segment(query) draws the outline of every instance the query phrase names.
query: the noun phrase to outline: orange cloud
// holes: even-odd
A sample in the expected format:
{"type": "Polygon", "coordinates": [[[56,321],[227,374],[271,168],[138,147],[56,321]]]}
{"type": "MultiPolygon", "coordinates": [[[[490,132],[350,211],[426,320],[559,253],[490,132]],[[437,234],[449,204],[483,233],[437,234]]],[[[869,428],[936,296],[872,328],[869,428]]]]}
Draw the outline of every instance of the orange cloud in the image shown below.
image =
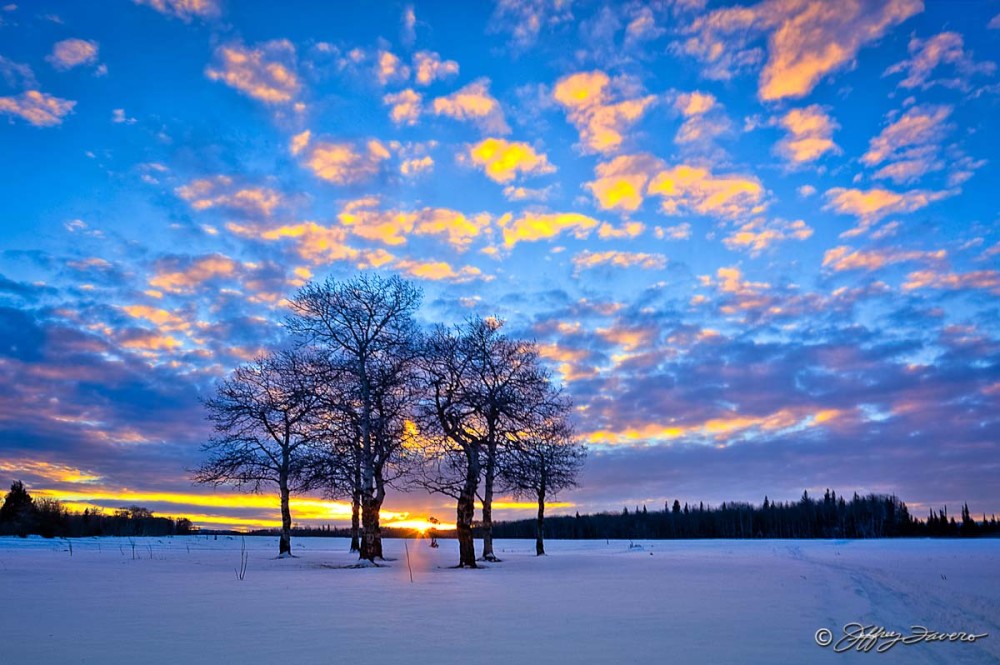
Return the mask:
{"type": "Polygon", "coordinates": [[[484,214],[468,217],[454,210],[442,208],[424,208],[416,211],[382,210],[377,207],[378,199],[374,197],[367,197],[347,203],[337,219],[356,236],[390,245],[400,245],[406,243],[408,234],[443,236],[449,244],[460,251],[464,249],[489,226],[490,216],[484,214]]]}
{"type": "Polygon", "coordinates": [[[150,6],[160,13],[174,16],[188,22],[195,17],[206,19],[215,17],[221,14],[217,0],[133,0],[136,4],[150,6]]]}
{"type": "MultiPolygon", "coordinates": [[[[774,295],[770,293],[771,285],[765,282],[753,282],[744,279],[741,270],[736,267],[724,267],[717,270],[715,279],[707,275],[698,277],[703,286],[713,287],[726,298],[718,309],[725,315],[734,315],[742,313],[750,315],[777,314],[782,311],[782,305],[774,295]]],[[[691,302],[694,305],[704,304],[708,299],[700,295],[694,297],[691,302]]]]}
{"type": "Polygon", "coordinates": [[[585,187],[591,191],[597,201],[600,208],[604,210],[622,210],[631,212],[637,210],[643,203],[646,187],[653,174],[664,166],[660,160],[648,154],[637,154],[635,155],[621,155],[608,162],[600,163],[595,169],[596,179],[585,184],[585,187]]]}
{"type": "Polygon", "coordinates": [[[640,235],[645,230],[645,226],[642,222],[628,221],[617,227],[607,223],[603,223],[598,229],[598,237],[603,240],[606,239],[631,239],[640,235]]]}
{"type": "Polygon", "coordinates": [[[482,78],[469,84],[448,96],[436,98],[433,102],[433,110],[436,115],[443,115],[458,120],[474,122],[482,131],[498,134],[505,135],[510,133],[510,129],[506,122],[499,103],[489,92],[489,79],[482,78]]]}
{"type": "Polygon", "coordinates": [[[182,343],[174,337],[146,331],[135,331],[124,334],[121,340],[121,346],[129,349],[152,352],[169,351],[182,346],[182,343]]]}
{"type": "Polygon", "coordinates": [[[305,129],[304,131],[293,136],[290,142],[289,147],[290,151],[293,156],[300,154],[308,145],[311,139],[311,131],[305,129]]]}
{"type": "Polygon", "coordinates": [[[419,51],[414,56],[415,80],[418,85],[425,86],[429,85],[436,80],[441,80],[459,74],[459,66],[457,62],[450,60],[442,61],[438,53],[426,51],[419,51]]]}
{"type": "Polygon", "coordinates": [[[884,128],[881,133],[870,141],[868,151],[861,157],[861,161],[868,166],[875,166],[885,162],[890,162],[873,175],[878,179],[890,179],[899,184],[912,181],[933,170],[939,170],[945,166],[938,157],[941,142],[950,128],[946,122],[952,110],[950,106],[919,105],[910,108],[894,122],[884,128]]]}
{"type": "Polygon", "coordinates": [[[398,57],[391,52],[386,50],[380,50],[378,53],[378,60],[377,77],[382,86],[393,81],[405,81],[409,76],[410,72],[408,67],[402,63],[398,57]]]}
{"type": "Polygon", "coordinates": [[[954,290],[978,289],[987,291],[995,295],[1000,295],[1000,271],[994,270],[983,270],[964,273],[940,273],[932,271],[919,271],[910,273],[902,287],[905,290],[909,291],[921,289],[954,290]]]}
{"type": "Polygon", "coordinates": [[[72,112],[77,102],[60,98],[34,90],[28,90],[16,96],[0,97],[0,113],[19,117],[33,125],[40,127],[56,126],[62,123],[64,117],[72,112]]]}
{"type": "Polygon", "coordinates": [[[97,62],[99,46],[98,42],[74,38],[60,41],[55,44],[52,53],[46,58],[56,70],[65,71],[81,65],[92,64],[97,62]]]}
{"type": "Polygon", "coordinates": [[[814,104],[804,108],[791,110],[779,119],[779,123],[788,133],[776,146],[777,153],[790,162],[797,164],[813,162],[828,152],[838,154],[842,151],[832,140],[833,131],[840,126],[830,118],[822,107],[814,104]]]}
{"type": "Polygon", "coordinates": [[[434,165],[434,161],[428,154],[422,157],[403,160],[400,166],[400,171],[404,176],[413,177],[426,172],[433,170],[434,165]]]}
{"type": "Polygon", "coordinates": [[[311,221],[283,226],[265,231],[230,223],[226,228],[237,235],[271,241],[290,239],[294,242],[296,253],[303,259],[317,265],[330,263],[343,260],[355,260],[359,255],[359,251],[346,245],[347,231],[340,227],[331,227],[323,226],[311,221]]]}
{"type": "Polygon", "coordinates": [[[595,367],[583,367],[583,363],[590,358],[590,352],[580,349],[571,349],[553,344],[540,343],[538,347],[539,355],[543,358],[557,363],[557,369],[566,381],[571,381],[581,378],[588,378],[594,376],[597,372],[595,367]]]}
{"type": "Polygon", "coordinates": [[[627,46],[655,39],[664,33],[664,29],[657,26],[656,20],[652,10],[647,6],[642,6],[638,8],[633,17],[626,27],[625,34],[625,42],[627,46]]]}
{"type": "Polygon", "coordinates": [[[655,227],[654,232],[655,236],[659,239],[680,240],[685,240],[691,238],[691,227],[690,223],[683,223],[678,225],[669,227],[655,227]]]}
{"type": "Polygon", "coordinates": [[[490,280],[478,268],[471,266],[464,266],[456,271],[449,263],[441,261],[400,260],[393,266],[413,277],[436,281],[447,281],[457,283],[462,283],[479,279],[490,280]]]}
{"type": "Polygon", "coordinates": [[[735,218],[761,212],[766,207],[763,201],[764,189],[755,177],[737,175],[715,176],[706,168],[682,164],[659,172],[648,185],[647,193],[662,196],[661,209],[665,214],[672,215],[693,212],[703,215],[727,218],[735,218]]]}
{"type": "MultiPolygon", "coordinates": [[[[736,295],[753,295],[770,288],[769,283],[754,282],[744,281],[742,273],[737,267],[724,267],[718,269],[716,274],[718,279],[717,285],[721,292],[736,295]]],[[[711,280],[706,280],[704,277],[701,281],[710,283],[711,280]]]]}
{"type": "Polygon", "coordinates": [[[750,6],[736,6],[715,10],[696,19],[686,31],[692,35],[674,48],[703,61],[706,76],[727,80],[740,71],[756,66],[762,58],[762,50],[749,47],[749,42],[767,34],[767,59],[760,74],[758,92],[760,99],[768,101],[804,97],[827,75],[851,65],[862,47],[879,39],[890,29],[923,9],[922,0],[844,0],[835,4],[805,0],[766,0],[750,6]]]}
{"type": "Polygon", "coordinates": [[[751,256],[756,256],[770,247],[778,243],[790,240],[805,240],[812,236],[813,230],[802,220],[787,222],[780,220],[770,220],[759,219],[743,224],[731,232],[723,241],[727,248],[734,250],[747,250],[751,256]]]}
{"type": "Polygon", "coordinates": [[[577,213],[539,213],[527,212],[515,220],[509,214],[500,219],[500,224],[503,229],[504,244],[507,248],[511,248],[519,242],[534,241],[551,238],[559,235],[565,231],[571,231],[579,238],[587,237],[590,231],[599,226],[599,222],[593,218],[577,213]]]}
{"type": "Polygon", "coordinates": [[[391,157],[389,150],[379,141],[373,139],[368,141],[364,148],[357,149],[351,143],[338,143],[321,141],[312,143],[305,160],[305,165],[319,178],[339,185],[355,183],[369,179],[378,173],[381,163],[391,157]]]}
{"type": "Polygon", "coordinates": [[[619,251],[607,251],[599,252],[583,251],[572,259],[576,273],[585,270],[602,266],[611,266],[621,268],[636,267],[649,270],[656,269],[663,269],[666,265],[667,259],[663,254],[638,253],[619,251]]]}
{"type": "Polygon", "coordinates": [[[397,126],[402,125],[415,125],[420,115],[421,111],[422,95],[409,88],[397,93],[384,95],[383,100],[384,105],[391,106],[390,113],[390,118],[397,126]]]}
{"type": "Polygon", "coordinates": [[[675,136],[675,142],[682,145],[710,141],[716,137],[726,133],[731,129],[731,124],[728,118],[721,113],[721,107],[713,95],[696,91],[695,92],[678,94],[674,99],[673,105],[676,111],[686,118],[675,136]]]}
{"type": "Polygon", "coordinates": [[[155,275],[149,279],[150,286],[171,293],[185,293],[204,282],[220,277],[229,277],[234,275],[238,266],[234,260],[219,254],[214,254],[195,259],[184,266],[175,261],[168,261],[162,262],[155,275]]]}
{"type": "Polygon", "coordinates": [[[704,114],[716,107],[717,101],[715,97],[709,93],[704,93],[697,91],[689,93],[681,93],[675,98],[674,105],[675,109],[685,117],[690,117],[704,114]]]}
{"type": "Polygon", "coordinates": [[[199,211],[219,207],[253,216],[268,217],[282,201],[279,193],[269,188],[238,188],[231,177],[220,175],[213,177],[195,180],[175,190],[178,196],[189,203],[193,209],[199,211]]]}
{"type": "Polygon", "coordinates": [[[146,320],[156,325],[158,329],[166,332],[177,331],[188,331],[191,327],[190,323],[181,317],[169,311],[144,305],[132,305],[130,306],[124,306],[120,308],[131,317],[146,320]]]}
{"type": "Polygon", "coordinates": [[[933,251],[908,251],[897,249],[873,250],[855,250],[846,246],[839,246],[826,251],[822,265],[838,272],[853,270],[875,271],[887,265],[904,262],[921,261],[943,261],[947,256],[947,252],[943,250],[933,251]]]}
{"type": "Polygon", "coordinates": [[[21,459],[14,462],[0,461],[0,472],[12,474],[25,474],[43,478],[50,481],[65,483],[93,483],[99,481],[104,477],[93,472],[61,464],[37,460],[29,460],[21,459]]]}
{"type": "Polygon", "coordinates": [[[955,192],[943,191],[938,192],[921,190],[915,190],[899,193],[879,188],[866,190],[839,188],[833,188],[826,191],[827,203],[824,209],[833,210],[842,214],[849,214],[865,220],[878,220],[889,214],[913,212],[925,207],[931,203],[947,197],[955,192]]]}
{"type": "Polygon", "coordinates": [[[488,138],[469,148],[468,156],[474,164],[481,167],[489,178],[499,183],[507,183],[519,175],[530,174],[547,174],[555,171],[544,153],[536,153],[531,145],[521,142],[511,142],[497,138],[488,138]]]}
{"type": "Polygon", "coordinates": [[[655,344],[656,334],[653,328],[628,327],[617,322],[608,328],[597,328],[595,332],[604,340],[620,347],[627,353],[639,349],[649,349],[655,344]]]}
{"type": "Polygon", "coordinates": [[[287,40],[273,40],[260,44],[254,48],[248,48],[239,43],[232,43],[218,47],[214,52],[215,64],[206,68],[205,73],[210,80],[219,81],[257,100],[271,104],[288,103],[296,98],[301,87],[296,71],[296,55],[294,46],[287,40]]]}
{"type": "Polygon", "coordinates": [[[755,416],[743,416],[734,414],[693,424],[672,424],[650,423],[618,431],[602,430],[586,433],[582,436],[588,443],[611,445],[641,442],[655,442],[689,437],[710,438],[720,441],[758,431],[767,432],[816,427],[835,420],[843,416],[845,412],[835,409],[811,408],[786,408],[767,415],[755,416]]]}
{"type": "Polygon", "coordinates": [[[916,88],[927,89],[935,85],[966,90],[970,89],[970,78],[977,74],[989,75],[996,71],[996,64],[989,61],[975,62],[971,53],[965,51],[962,35],[955,32],[944,32],[924,40],[912,36],[908,46],[910,57],[890,67],[885,71],[885,75],[906,72],[907,76],[899,83],[900,87],[911,89],[916,88]],[[951,78],[929,80],[933,72],[942,64],[951,65],[955,70],[955,76],[951,78]]]}
{"type": "Polygon", "coordinates": [[[553,91],[553,98],[566,109],[570,121],[579,130],[581,143],[587,152],[606,153],[616,151],[624,139],[623,134],[626,129],[638,120],[655,101],[655,96],[638,97],[611,104],[611,79],[602,71],[597,70],[589,72],[583,72],[563,77],[557,82],[553,91]]]}

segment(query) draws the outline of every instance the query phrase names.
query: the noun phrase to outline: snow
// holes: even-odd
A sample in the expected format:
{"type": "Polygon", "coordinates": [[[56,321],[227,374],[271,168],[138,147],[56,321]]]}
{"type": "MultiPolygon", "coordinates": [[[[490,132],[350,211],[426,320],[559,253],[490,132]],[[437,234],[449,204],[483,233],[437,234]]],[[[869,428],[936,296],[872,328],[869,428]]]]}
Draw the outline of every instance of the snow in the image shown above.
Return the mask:
{"type": "Polygon", "coordinates": [[[277,559],[277,538],[247,538],[248,564],[244,581],[237,580],[241,545],[239,537],[135,538],[135,556],[129,539],[74,539],[72,556],[63,540],[0,538],[0,662],[34,665],[80,663],[147,665],[183,663],[429,663],[845,663],[988,663],[1000,660],[1000,540],[744,541],[643,541],[631,550],[628,541],[548,541],[546,557],[534,557],[534,541],[496,541],[495,550],[502,561],[481,570],[456,570],[457,542],[443,539],[435,550],[426,539],[407,541],[413,577],[411,584],[402,540],[385,540],[386,566],[358,568],[343,539],[293,538],[294,559],[277,559]],[[835,653],[814,643],[814,633],[825,626],[839,639],[844,625],[856,621],[908,633],[914,623],[939,631],[965,631],[991,634],[971,644],[945,643],[898,645],[886,653],[835,653]]]}

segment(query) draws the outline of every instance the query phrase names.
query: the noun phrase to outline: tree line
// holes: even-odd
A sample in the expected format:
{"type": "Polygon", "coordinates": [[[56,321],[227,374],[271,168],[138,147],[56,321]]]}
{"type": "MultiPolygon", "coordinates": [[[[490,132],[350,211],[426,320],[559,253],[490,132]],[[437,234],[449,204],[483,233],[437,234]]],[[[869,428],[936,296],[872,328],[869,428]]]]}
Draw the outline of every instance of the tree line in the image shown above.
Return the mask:
{"type": "Polygon", "coordinates": [[[28,535],[38,535],[49,538],[62,537],[115,536],[120,537],[186,535],[197,531],[188,518],[175,519],[155,516],[152,511],[140,506],[121,508],[109,513],[98,510],[86,509],[82,512],[69,511],[58,500],[49,498],[33,499],[21,481],[14,481],[0,506],[0,535],[14,535],[24,537],[28,535]]]}
{"type": "Polygon", "coordinates": [[[414,318],[423,294],[407,280],[366,272],[345,280],[305,284],[288,302],[290,313],[284,321],[287,339],[279,348],[235,369],[204,403],[215,433],[203,447],[208,458],[195,474],[196,482],[233,485],[252,492],[277,489],[282,517],[278,556],[291,556],[291,494],[318,490],[330,497],[352,500],[351,549],[372,563],[383,556],[379,513],[389,487],[405,490],[420,488],[454,498],[460,567],[478,567],[472,532],[476,499],[482,503],[482,559],[494,561],[492,499],[499,492],[533,497],[537,502],[536,552],[543,555],[544,504],[554,493],[574,485],[585,456],[585,448],[574,441],[569,417],[572,404],[541,363],[536,343],[507,335],[499,319],[472,317],[458,325],[421,327],[414,318]]]}
{"type": "MultiPolygon", "coordinates": [[[[557,539],[686,539],[713,538],[739,539],[750,538],[801,538],[843,539],[900,537],[959,537],[1000,535],[1000,526],[995,515],[978,521],[973,518],[967,504],[963,506],[959,520],[948,516],[946,508],[936,512],[932,510],[924,520],[914,519],[905,504],[895,496],[872,494],[860,497],[856,492],[849,501],[827,489],[822,498],[814,499],[806,492],[796,502],[775,502],[765,497],[761,505],[739,502],[724,502],[716,507],[681,505],[678,499],[659,510],[650,511],[644,506],[613,513],[551,517],[547,522],[547,537],[557,539]]],[[[504,538],[531,538],[532,526],[530,519],[497,523],[493,528],[494,536],[504,538]]]]}

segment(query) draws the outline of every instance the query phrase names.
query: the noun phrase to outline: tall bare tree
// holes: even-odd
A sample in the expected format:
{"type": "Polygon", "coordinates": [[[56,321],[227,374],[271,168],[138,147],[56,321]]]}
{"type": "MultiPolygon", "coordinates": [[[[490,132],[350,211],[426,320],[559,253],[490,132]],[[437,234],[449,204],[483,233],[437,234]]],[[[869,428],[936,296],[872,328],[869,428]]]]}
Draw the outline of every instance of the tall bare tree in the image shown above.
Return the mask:
{"type": "Polygon", "coordinates": [[[545,410],[546,400],[551,393],[548,374],[540,364],[534,344],[511,338],[501,333],[503,323],[495,319],[474,318],[453,332],[440,327],[434,331],[425,347],[424,360],[425,399],[421,422],[431,444],[430,473],[425,476],[424,485],[432,490],[457,498],[457,532],[460,548],[460,566],[475,567],[472,533],[475,499],[478,494],[480,475],[484,483],[482,496],[484,540],[483,559],[495,560],[492,537],[492,505],[504,447],[513,445],[522,431],[527,431],[545,410]]]}
{"type": "Polygon", "coordinates": [[[504,465],[503,479],[507,487],[517,496],[529,496],[537,501],[536,532],[536,555],[544,555],[544,513],[546,500],[561,490],[577,486],[576,480],[586,458],[586,450],[584,446],[573,441],[572,428],[568,420],[569,401],[563,401],[548,416],[545,420],[521,438],[518,445],[509,450],[504,465]]]}
{"type": "Polygon", "coordinates": [[[406,458],[406,423],[414,397],[414,374],[421,333],[412,317],[421,300],[421,292],[416,286],[396,276],[385,278],[373,273],[362,273],[346,281],[329,280],[305,285],[290,302],[292,313],[285,325],[306,344],[313,345],[335,369],[343,391],[348,395],[340,407],[348,411],[356,426],[362,533],[359,557],[372,561],[383,556],[378,513],[385,498],[387,484],[398,478],[406,458]]]}
{"type": "Polygon", "coordinates": [[[472,528],[476,497],[481,471],[481,429],[475,403],[466,392],[466,384],[470,381],[471,367],[471,356],[459,335],[439,326],[426,339],[422,356],[424,387],[424,400],[419,414],[419,424],[425,446],[426,459],[422,483],[427,489],[453,497],[457,502],[456,532],[460,553],[459,567],[477,568],[472,528]]]}
{"type": "Polygon", "coordinates": [[[351,374],[339,372],[335,366],[325,359],[317,364],[318,370],[313,377],[315,390],[320,397],[320,412],[315,446],[315,463],[311,469],[316,486],[323,489],[327,496],[334,499],[351,498],[351,529],[350,552],[360,552],[361,470],[363,452],[359,414],[361,413],[351,381],[351,374]]]}
{"type": "Polygon", "coordinates": [[[215,434],[203,447],[210,457],[195,473],[196,482],[216,485],[229,484],[254,492],[261,492],[265,487],[276,486],[279,494],[282,525],[278,556],[291,556],[290,532],[291,528],[290,494],[309,489],[311,456],[309,445],[315,434],[318,397],[308,378],[310,360],[301,352],[283,351],[263,356],[237,369],[218,385],[214,396],[203,402],[214,425],[215,434]]]}

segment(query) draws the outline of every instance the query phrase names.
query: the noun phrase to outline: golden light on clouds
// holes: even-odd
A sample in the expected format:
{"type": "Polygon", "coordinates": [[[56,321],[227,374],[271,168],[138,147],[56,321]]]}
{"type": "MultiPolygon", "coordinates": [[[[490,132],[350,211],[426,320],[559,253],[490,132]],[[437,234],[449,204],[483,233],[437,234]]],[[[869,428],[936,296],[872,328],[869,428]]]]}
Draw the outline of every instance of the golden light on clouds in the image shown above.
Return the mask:
{"type": "Polygon", "coordinates": [[[28,90],[18,95],[0,97],[0,113],[19,117],[33,125],[40,127],[56,126],[62,123],[65,116],[71,113],[76,105],[76,101],[63,99],[35,90],[28,90]]]}
{"type": "Polygon", "coordinates": [[[259,101],[272,104],[292,102],[299,92],[300,83],[295,67],[296,54],[294,45],[288,40],[280,39],[263,43],[255,47],[247,47],[239,43],[232,43],[221,46],[215,50],[216,63],[206,68],[205,73],[210,80],[219,81],[259,101]]]}
{"type": "Polygon", "coordinates": [[[490,80],[485,78],[472,82],[450,95],[436,98],[433,102],[432,107],[435,114],[449,117],[456,120],[469,121],[479,126],[482,131],[504,135],[509,134],[511,130],[507,124],[502,110],[499,103],[489,92],[490,80]]]}
{"type": "Polygon", "coordinates": [[[553,98],[565,108],[569,119],[578,128],[582,147],[588,152],[608,153],[617,150],[624,141],[624,132],[639,120],[656,100],[654,95],[635,97],[612,103],[612,79],[601,70],[581,72],[564,77],[557,82],[553,90],[553,98]]]}
{"type": "Polygon", "coordinates": [[[831,423],[846,413],[842,410],[825,408],[810,409],[800,408],[787,408],[762,416],[746,416],[734,415],[708,419],[700,423],[688,424],[668,424],[652,423],[615,430],[599,430],[584,434],[584,439],[590,443],[608,445],[646,443],[687,438],[709,438],[719,441],[751,431],[774,432],[798,427],[809,428],[831,423]]]}
{"type": "Polygon", "coordinates": [[[511,142],[497,138],[488,138],[469,148],[469,157],[474,164],[482,168],[488,177],[499,183],[507,183],[519,175],[552,173],[556,170],[548,161],[545,153],[537,153],[529,144],[521,142],[511,142]]]}

